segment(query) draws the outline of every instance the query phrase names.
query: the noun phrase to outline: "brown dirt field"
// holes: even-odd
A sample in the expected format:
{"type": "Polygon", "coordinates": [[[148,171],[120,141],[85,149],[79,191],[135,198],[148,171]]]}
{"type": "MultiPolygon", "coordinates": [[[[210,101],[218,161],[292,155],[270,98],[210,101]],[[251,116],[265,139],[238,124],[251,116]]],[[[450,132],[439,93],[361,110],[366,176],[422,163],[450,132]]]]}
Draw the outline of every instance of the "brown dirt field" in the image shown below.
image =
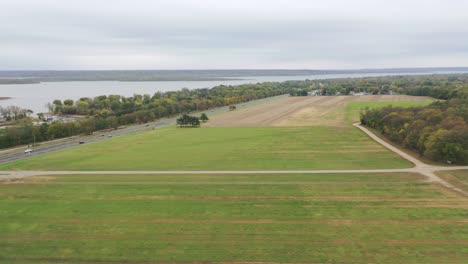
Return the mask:
{"type": "Polygon", "coordinates": [[[431,100],[426,97],[422,97],[399,95],[368,95],[366,96],[321,96],[299,97],[288,97],[278,101],[230,112],[219,116],[213,116],[205,126],[218,127],[273,126],[313,126],[317,125],[342,127],[346,126],[344,108],[347,103],[360,101],[363,102],[369,101],[388,102],[411,101],[426,101],[431,100]]]}

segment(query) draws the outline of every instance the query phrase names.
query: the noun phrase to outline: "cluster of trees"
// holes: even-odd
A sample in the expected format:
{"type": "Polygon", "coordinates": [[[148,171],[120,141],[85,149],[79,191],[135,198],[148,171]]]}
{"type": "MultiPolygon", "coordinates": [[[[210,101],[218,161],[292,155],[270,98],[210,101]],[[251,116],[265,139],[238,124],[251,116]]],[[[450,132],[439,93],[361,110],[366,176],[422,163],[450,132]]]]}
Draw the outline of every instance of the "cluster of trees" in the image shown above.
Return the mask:
{"type": "Polygon", "coordinates": [[[437,161],[452,163],[464,164],[468,163],[468,98],[463,99],[457,98],[446,101],[437,101],[428,106],[404,108],[400,107],[389,107],[374,109],[366,109],[361,115],[361,123],[377,130],[392,141],[400,144],[416,151],[422,156],[437,161]]]}
{"type": "Polygon", "coordinates": [[[7,121],[15,121],[23,119],[30,117],[31,114],[33,114],[33,111],[28,109],[24,109],[17,106],[10,106],[4,107],[0,106],[0,114],[3,119],[7,121]]]}
{"type": "Polygon", "coordinates": [[[294,91],[292,91],[288,94],[291,96],[308,96],[308,90],[298,90],[294,91]]]}
{"type": "Polygon", "coordinates": [[[209,120],[208,116],[204,113],[202,113],[200,117],[200,120],[203,122],[207,122],[209,120]]]}
{"type": "Polygon", "coordinates": [[[184,114],[176,120],[177,125],[181,127],[199,127],[200,125],[200,118],[195,116],[191,116],[186,114],[184,114]]]}

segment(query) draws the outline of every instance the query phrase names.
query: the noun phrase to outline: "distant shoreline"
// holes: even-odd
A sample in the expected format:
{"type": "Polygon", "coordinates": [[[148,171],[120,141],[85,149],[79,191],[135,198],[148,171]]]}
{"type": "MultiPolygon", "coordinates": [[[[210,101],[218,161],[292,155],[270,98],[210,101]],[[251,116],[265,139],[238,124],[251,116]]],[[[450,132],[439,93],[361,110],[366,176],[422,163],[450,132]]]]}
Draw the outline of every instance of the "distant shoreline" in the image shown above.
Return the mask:
{"type": "Polygon", "coordinates": [[[25,84],[35,84],[55,82],[167,82],[188,81],[192,82],[192,81],[196,82],[211,81],[228,81],[247,80],[244,78],[232,78],[230,77],[222,78],[172,78],[174,79],[168,78],[164,78],[146,79],[142,80],[136,79],[121,80],[117,79],[50,79],[16,78],[4,78],[0,77],[0,85],[25,84]]]}
{"type": "Polygon", "coordinates": [[[0,97],[0,100],[5,100],[12,99],[12,97],[0,97]]]}
{"type": "Polygon", "coordinates": [[[299,69],[236,69],[214,70],[72,70],[58,71],[50,70],[36,71],[32,70],[28,71],[10,71],[0,70],[0,84],[36,84],[46,82],[115,81],[122,82],[150,82],[197,81],[220,81],[243,80],[253,77],[264,76],[304,76],[352,74],[399,74],[406,75],[410,73],[413,75],[426,74],[447,74],[468,73],[468,67],[434,67],[430,68],[399,68],[377,69],[321,70],[299,69]]]}

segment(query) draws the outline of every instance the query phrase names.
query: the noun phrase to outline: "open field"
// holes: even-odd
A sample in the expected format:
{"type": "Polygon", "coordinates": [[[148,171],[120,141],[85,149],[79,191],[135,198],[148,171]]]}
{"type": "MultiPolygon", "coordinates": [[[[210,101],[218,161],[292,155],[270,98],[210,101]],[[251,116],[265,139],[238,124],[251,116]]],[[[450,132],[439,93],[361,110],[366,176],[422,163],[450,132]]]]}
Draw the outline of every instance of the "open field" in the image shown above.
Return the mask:
{"type": "Polygon", "coordinates": [[[87,145],[82,145],[75,148],[2,165],[0,169],[7,170],[15,169],[22,170],[284,170],[307,169],[367,169],[412,167],[410,163],[367,137],[364,133],[354,128],[316,127],[244,127],[240,128],[228,127],[177,128],[173,126],[87,145]]]}
{"type": "MultiPolygon", "coordinates": [[[[323,115],[308,113],[304,119],[299,118],[309,106],[298,100],[296,110],[286,111],[284,116],[269,107],[292,98],[240,110],[214,118],[229,118],[244,111],[258,110],[256,126],[234,127],[203,127],[198,129],[167,127],[74,148],[0,166],[4,170],[96,170],[128,171],[123,174],[108,175],[102,174],[81,175],[75,174],[38,176],[0,182],[0,263],[284,263],[465,263],[468,258],[468,208],[466,197],[437,182],[429,182],[426,176],[407,172],[393,173],[301,174],[271,174],[271,170],[312,170],[403,168],[412,165],[369,138],[361,131],[349,125],[356,119],[362,106],[378,107],[388,105],[374,97],[374,102],[342,102],[342,97],[323,100],[333,109],[323,115]],[[270,170],[267,174],[191,174],[127,175],[129,170],[270,170]],[[313,119],[332,121],[314,126],[301,126],[313,119]],[[259,109],[272,112],[263,114],[259,109]],[[266,122],[273,117],[278,121],[266,122]]],[[[446,171],[437,174],[459,188],[465,188],[468,181],[466,171],[446,171]]],[[[392,105],[408,106],[426,104],[428,100],[409,102],[394,97],[392,105]]]]}
{"type": "Polygon", "coordinates": [[[422,176],[414,174],[329,174],[325,175],[92,175],[42,176],[0,185],[0,260],[4,263],[109,263],[148,263],[136,261],[181,262],[226,262],[353,263],[464,263],[468,257],[468,207],[465,199],[440,187],[424,182],[422,176]]]}
{"type": "Polygon", "coordinates": [[[410,167],[409,163],[369,139],[361,132],[350,126],[352,122],[358,120],[360,109],[366,106],[375,107],[384,106],[388,104],[406,106],[428,104],[432,99],[424,97],[398,96],[352,96],[318,97],[288,97],[232,112],[215,116],[201,129],[189,129],[165,128],[85,146],[6,164],[0,166],[4,170],[18,169],[23,170],[283,170],[306,169],[369,169],[410,167]],[[221,127],[223,122],[234,125],[251,124],[245,127],[221,127]],[[304,127],[313,124],[318,126],[304,127]]]}
{"type": "Polygon", "coordinates": [[[256,107],[248,108],[213,117],[207,125],[210,126],[232,127],[253,126],[327,126],[344,127],[348,126],[350,120],[357,121],[360,108],[367,106],[374,107],[385,106],[390,104],[396,106],[413,106],[429,104],[433,99],[426,97],[422,97],[399,95],[370,95],[368,96],[322,96],[300,97],[291,97],[278,101],[256,107]],[[347,107],[351,103],[352,107],[347,107]]]}

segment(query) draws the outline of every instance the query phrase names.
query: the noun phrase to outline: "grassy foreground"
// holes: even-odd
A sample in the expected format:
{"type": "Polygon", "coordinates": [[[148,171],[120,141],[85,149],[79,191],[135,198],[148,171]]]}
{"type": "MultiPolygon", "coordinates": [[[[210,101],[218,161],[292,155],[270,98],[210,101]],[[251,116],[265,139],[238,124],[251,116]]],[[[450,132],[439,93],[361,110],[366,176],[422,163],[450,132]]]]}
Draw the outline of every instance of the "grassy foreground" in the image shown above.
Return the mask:
{"type": "Polygon", "coordinates": [[[240,127],[224,128],[218,127],[184,128],[169,127],[82,146],[0,166],[4,170],[16,169],[27,170],[285,170],[308,169],[353,169],[398,168],[411,167],[410,163],[370,139],[362,132],[356,128],[314,127],[240,127]]]}
{"type": "Polygon", "coordinates": [[[0,186],[0,263],[135,263],[238,262],[344,263],[465,263],[468,256],[468,213],[465,199],[423,181],[422,176],[411,174],[326,174],[320,175],[91,175],[41,176],[0,186]]]}

